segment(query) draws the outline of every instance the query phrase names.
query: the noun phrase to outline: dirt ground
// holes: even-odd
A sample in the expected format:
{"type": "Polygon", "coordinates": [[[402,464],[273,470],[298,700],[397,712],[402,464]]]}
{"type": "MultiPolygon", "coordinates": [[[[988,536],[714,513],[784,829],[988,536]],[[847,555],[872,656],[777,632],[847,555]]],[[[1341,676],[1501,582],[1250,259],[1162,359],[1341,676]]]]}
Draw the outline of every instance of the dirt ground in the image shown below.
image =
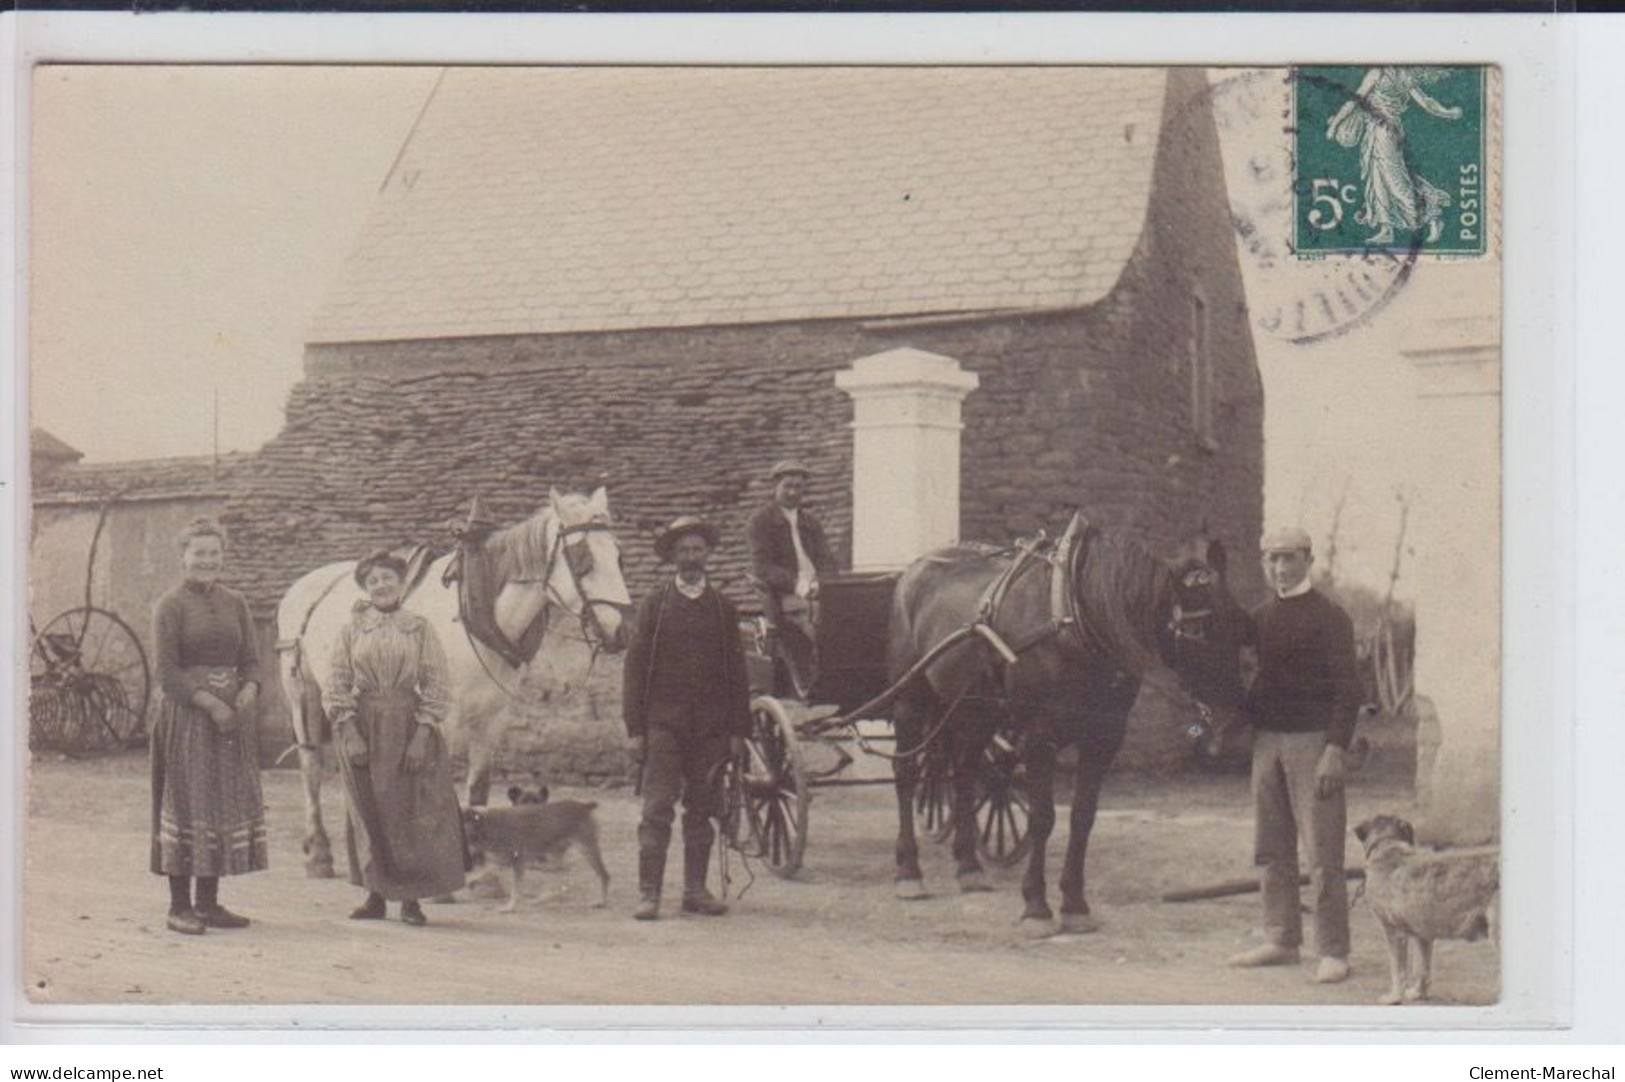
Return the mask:
{"type": "MultiPolygon", "coordinates": [[[[146,760],[135,758],[35,764],[27,798],[24,974],[31,999],[48,1003],[577,1004],[1180,1004],[1371,1004],[1386,986],[1386,958],[1377,924],[1362,903],[1353,912],[1353,978],[1338,987],[1311,984],[1312,957],[1298,967],[1245,971],[1224,968],[1227,955],[1255,940],[1257,894],[1184,905],[1159,902],[1161,892],[1250,875],[1250,826],[1245,777],[1110,780],[1088,863],[1090,903],[1103,927],[1095,934],[1030,940],[1019,930],[1019,870],[995,870],[993,893],[959,895],[946,849],[926,843],[924,862],[931,899],[903,903],[892,895],[893,803],[887,788],[829,789],[814,794],[807,864],[797,881],[780,881],[762,871],[725,919],[671,916],[651,924],[633,922],[636,805],[629,789],[553,793],[597,801],[606,860],[614,877],[609,908],[595,908],[597,881],[577,857],[529,876],[520,913],[504,916],[493,899],[428,906],[428,928],[345,920],[360,893],[341,879],[307,880],[299,847],[303,816],[296,772],[265,774],[272,870],[223,882],[223,901],[255,919],[249,930],[184,937],[165,930],[166,885],[148,872],[146,760]]],[[[1486,1004],[1497,998],[1499,958],[1486,944],[1441,943],[1435,954],[1435,995],[1440,1002],[1486,1004]]],[[[1350,791],[1351,822],[1378,810],[1405,812],[1412,803],[1407,788],[1359,776],[1350,791]]],[[[343,798],[335,777],[326,791],[325,814],[337,840],[343,798]]],[[[1052,896],[1064,839],[1064,811],[1050,850],[1052,896]]],[[[681,850],[674,843],[667,895],[677,893],[681,850]]]]}

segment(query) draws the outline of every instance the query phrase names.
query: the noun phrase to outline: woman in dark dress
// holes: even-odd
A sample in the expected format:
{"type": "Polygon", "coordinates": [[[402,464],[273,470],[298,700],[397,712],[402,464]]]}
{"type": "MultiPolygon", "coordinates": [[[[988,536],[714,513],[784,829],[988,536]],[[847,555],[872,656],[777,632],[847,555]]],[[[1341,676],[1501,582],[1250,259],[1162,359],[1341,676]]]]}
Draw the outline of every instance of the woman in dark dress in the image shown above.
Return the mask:
{"type": "Polygon", "coordinates": [[[370,598],[359,602],[336,642],[324,699],[332,719],[348,801],[346,837],[351,883],[368,888],[366,901],[350,914],[352,919],[383,919],[386,899],[401,901],[400,917],[409,926],[427,923],[418,899],[448,894],[464,886],[465,850],[448,749],[440,729],[450,707],[446,659],[434,628],[421,616],[402,609],[406,565],[385,550],[361,560],[354,575],[370,598]]]}
{"type": "Polygon", "coordinates": [[[258,764],[254,715],[261,678],[256,651],[254,630],[245,598],[218,583],[224,560],[225,533],[212,519],[197,519],[179,535],[184,581],[161,598],[155,612],[156,666],[162,697],[151,739],[152,805],[151,872],[169,878],[171,898],[167,926],[180,934],[202,934],[207,928],[232,929],[247,927],[249,920],[222,907],[218,895],[219,877],[258,871],[269,866],[258,764]]]}

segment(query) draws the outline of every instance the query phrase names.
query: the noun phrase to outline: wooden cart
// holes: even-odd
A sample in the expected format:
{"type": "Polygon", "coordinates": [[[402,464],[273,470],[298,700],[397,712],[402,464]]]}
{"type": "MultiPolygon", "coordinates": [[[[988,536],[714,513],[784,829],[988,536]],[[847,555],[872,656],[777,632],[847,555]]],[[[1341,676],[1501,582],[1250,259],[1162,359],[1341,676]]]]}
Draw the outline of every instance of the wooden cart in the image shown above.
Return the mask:
{"type": "MultiPolygon", "coordinates": [[[[814,790],[893,783],[892,775],[856,777],[852,768],[862,755],[888,755],[879,745],[896,743],[887,725],[875,732],[871,718],[839,723],[867,703],[898,690],[905,681],[891,682],[886,663],[888,618],[898,573],[849,573],[821,579],[816,634],[819,658],[818,678],[804,699],[786,691],[790,683],[783,662],[770,651],[763,621],[754,618],[742,626],[752,684],[752,728],[744,764],[731,764],[728,774],[730,816],[724,825],[732,843],[782,877],[791,877],[801,868],[806,852],[814,790]]],[[[1028,806],[1015,739],[1002,726],[986,749],[977,781],[975,811],[980,854],[988,861],[1006,866],[1022,859],[1028,848],[1028,806]]],[[[926,835],[942,842],[952,834],[950,784],[944,744],[939,742],[924,752],[915,810],[926,835]]]]}

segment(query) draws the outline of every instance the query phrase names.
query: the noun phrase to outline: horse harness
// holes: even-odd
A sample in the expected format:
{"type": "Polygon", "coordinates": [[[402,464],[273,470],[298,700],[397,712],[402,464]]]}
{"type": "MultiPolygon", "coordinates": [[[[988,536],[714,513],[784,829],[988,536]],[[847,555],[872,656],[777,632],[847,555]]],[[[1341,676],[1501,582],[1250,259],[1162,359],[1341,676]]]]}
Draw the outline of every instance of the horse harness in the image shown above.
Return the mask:
{"type": "MultiPolygon", "coordinates": [[[[1017,542],[1013,548],[987,551],[988,559],[1012,555],[1010,562],[982,593],[973,623],[954,637],[980,637],[1006,669],[1016,664],[1024,653],[1053,638],[1069,643],[1082,653],[1099,655],[1110,666],[1114,685],[1128,677],[1127,668],[1079,603],[1075,586],[1099,534],[1099,529],[1075,512],[1062,536],[1051,544],[1042,532],[1017,542]],[[994,627],[1013,584],[1040,561],[1049,566],[1049,619],[1012,643],[994,627]]],[[[1206,634],[1200,625],[1213,616],[1213,609],[1185,610],[1176,599],[1167,626],[1175,651],[1186,641],[1201,641],[1206,634]]],[[[916,757],[924,753],[946,727],[946,723],[965,695],[960,693],[929,733],[913,748],[890,755],[871,749],[859,734],[859,744],[867,751],[892,760],[916,757]]],[[[1185,585],[1209,585],[1213,572],[1199,566],[1184,572],[1185,585]]],[[[907,683],[924,665],[917,665],[901,683],[907,683]]],[[[1205,718],[1211,714],[1207,705],[1197,702],[1205,718]]]]}
{"type": "Polygon", "coordinates": [[[1007,650],[994,649],[1008,665],[1040,643],[1059,637],[1086,652],[1092,649],[1112,659],[1104,639],[1092,626],[1077,601],[1075,584],[1099,529],[1075,513],[1065,531],[1052,545],[1042,532],[1016,544],[1012,561],[984,591],[978,606],[977,621],[991,628],[998,619],[1011,587],[1030,568],[1048,564],[1049,582],[1049,619],[1014,642],[1003,640],[1007,650]]]}
{"type": "MultiPolygon", "coordinates": [[[[464,563],[471,551],[491,532],[489,527],[452,526],[451,532],[458,545],[440,579],[445,587],[458,582],[458,616],[478,660],[492,682],[512,698],[513,692],[491,672],[474,644],[476,639],[497,653],[513,668],[520,668],[533,657],[547,631],[549,612],[553,604],[569,608],[550,581],[561,551],[576,590],[583,602],[579,614],[583,640],[593,646],[592,660],[595,664],[601,643],[606,637],[594,607],[616,603],[589,597],[581,582],[593,569],[593,556],[585,541],[589,532],[612,529],[607,519],[596,517],[584,523],[557,526],[540,581],[546,584],[547,601],[515,644],[490,619],[470,619],[470,611],[485,604],[471,598],[464,563]],[[474,629],[476,624],[483,625],[479,634],[474,629]],[[568,540],[579,535],[580,541],[568,540]]],[[[296,676],[302,671],[303,640],[316,610],[351,573],[347,569],[334,576],[308,605],[295,638],[276,642],[277,652],[293,651],[292,673],[296,676]]],[[[418,544],[408,552],[403,603],[422,584],[433,561],[431,546],[418,544]]],[[[534,583],[537,579],[515,578],[512,583],[534,583]]]]}
{"type": "MultiPolygon", "coordinates": [[[[927,659],[937,657],[950,641],[979,637],[1006,669],[1016,664],[1024,653],[1053,638],[1073,641],[1080,650],[1088,651],[1091,645],[1110,661],[1112,655],[1077,603],[1074,585],[1097,529],[1076,513],[1061,537],[1051,544],[1043,532],[1017,542],[1013,548],[986,550],[986,558],[1012,557],[1009,563],[982,593],[973,622],[927,654],[927,659]],[[994,627],[1013,584],[1029,569],[1040,566],[1040,561],[1049,566],[1050,619],[1012,643],[994,627]]],[[[870,754],[893,761],[920,757],[938,738],[972,686],[967,684],[943,712],[933,727],[914,747],[891,754],[874,749],[855,726],[857,711],[843,719],[831,719],[830,725],[844,724],[852,730],[861,749],[870,754]]],[[[924,658],[896,686],[906,685],[929,664],[924,658]]],[[[1114,670],[1121,679],[1121,671],[1114,664],[1114,670]]]]}
{"type": "Polygon", "coordinates": [[[553,605],[572,611],[551,581],[561,553],[573,586],[582,603],[580,611],[575,613],[580,625],[580,640],[591,646],[589,676],[607,636],[596,612],[596,606],[617,603],[588,596],[582,580],[593,571],[593,556],[586,539],[589,533],[613,529],[606,516],[595,516],[588,521],[569,525],[557,524],[540,577],[518,577],[508,580],[508,584],[544,584],[545,602],[515,643],[496,624],[493,610],[495,596],[475,598],[466,566],[469,559],[483,559],[476,549],[492,529],[485,526],[453,526],[451,531],[459,544],[442,576],[442,584],[448,587],[457,582],[458,620],[462,624],[473,651],[487,677],[511,699],[515,692],[493,674],[475,644],[482,643],[501,657],[511,668],[519,669],[533,659],[548,631],[553,605]]]}

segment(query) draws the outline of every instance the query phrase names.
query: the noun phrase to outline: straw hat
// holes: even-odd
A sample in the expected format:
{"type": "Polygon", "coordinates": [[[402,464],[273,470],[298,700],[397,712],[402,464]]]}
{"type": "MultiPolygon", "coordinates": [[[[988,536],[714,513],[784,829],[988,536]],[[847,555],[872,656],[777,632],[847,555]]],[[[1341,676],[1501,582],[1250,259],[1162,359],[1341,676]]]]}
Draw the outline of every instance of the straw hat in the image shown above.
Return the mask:
{"type": "Polygon", "coordinates": [[[655,551],[662,561],[671,562],[673,558],[673,549],[678,539],[689,534],[695,534],[704,538],[710,547],[716,548],[720,539],[717,529],[697,515],[683,515],[675,519],[655,540],[655,551]]]}

